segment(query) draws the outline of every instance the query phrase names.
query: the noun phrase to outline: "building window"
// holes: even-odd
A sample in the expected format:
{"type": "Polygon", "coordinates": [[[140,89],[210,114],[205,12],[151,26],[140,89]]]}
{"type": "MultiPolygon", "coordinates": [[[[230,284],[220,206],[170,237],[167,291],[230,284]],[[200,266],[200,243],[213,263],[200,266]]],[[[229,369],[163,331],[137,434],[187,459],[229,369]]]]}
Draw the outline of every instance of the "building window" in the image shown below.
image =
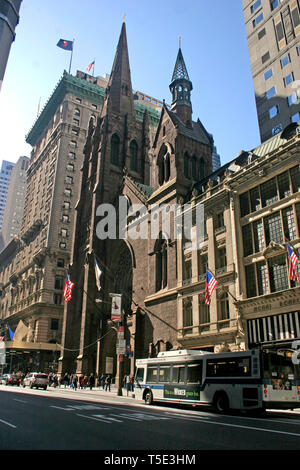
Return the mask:
{"type": "Polygon", "coordinates": [[[264,207],[269,205],[278,200],[277,186],[276,182],[276,178],[272,178],[272,179],[266,182],[261,185],[261,196],[262,206],[264,207]]]}
{"type": "Polygon", "coordinates": [[[72,190],[69,188],[65,188],[64,193],[65,195],[71,197],[72,195],[72,190]]]}
{"type": "Polygon", "coordinates": [[[74,116],[80,116],[80,109],[76,108],[75,108],[74,112],[74,116]]]}
{"type": "Polygon", "coordinates": [[[208,269],[208,255],[206,254],[199,255],[198,258],[198,273],[200,280],[202,277],[205,278],[207,267],[208,269]]]}
{"type": "Polygon", "coordinates": [[[70,163],[69,163],[67,165],[67,171],[74,172],[74,167],[75,169],[74,164],[70,163]]]}
{"type": "Polygon", "coordinates": [[[295,220],[294,215],[293,207],[292,206],[282,210],[283,225],[284,233],[285,236],[287,240],[293,240],[297,238],[297,232],[295,220]]]}
{"type": "Polygon", "coordinates": [[[300,120],[300,113],[298,112],[292,116],[291,117],[291,122],[299,122],[300,120]]]}
{"type": "Polygon", "coordinates": [[[65,265],[65,260],[62,258],[58,258],[57,261],[57,267],[62,267],[62,269],[65,265]]]}
{"type": "Polygon", "coordinates": [[[267,99],[271,99],[272,97],[276,95],[276,89],[274,85],[273,87],[271,87],[268,91],[267,89],[266,95],[267,99]]]}
{"type": "Polygon", "coordinates": [[[284,85],[287,86],[294,81],[294,75],[292,71],[290,74],[289,74],[285,77],[284,78],[284,85]]]}
{"type": "Polygon", "coordinates": [[[190,159],[188,153],[185,153],[184,156],[184,174],[185,178],[189,179],[190,177],[190,159]]]}
{"type": "Polygon", "coordinates": [[[60,276],[56,276],[55,278],[54,285],[54,289],[58,290],[62,290],[63,288],[63,278],[60,276]]]}
{"type": "Polygon", "coordinates": [[[216,258],[216,262],[218,270],[219,269],[226,267],[227,265],[226,248],[224,247],[217,249],[216,258]]]}
{"type": "Polygon", "coordinates": [[[183,284],[186,284],[191,283],[192,277],[192,261],[189,257],[189,259],[184,259],[183,264],[183,284]]]}
{"type": "Polygon", "coordinates": [[[250,190],[250,196],[251,212],[253,212],[258,210],[261,208],[261,204],[260,191],[259,187],[257,187],[250,190]]]}
{"type": "Polygon", "coordinates": [[[281,62],[281,67],[283,68],[290,63],[290,57],[288,53],[287,55],[282,58],[280,62],[281,62]]]}
{"type": "Polygon", "coordinates": [[[264,295],[268,293],[269,291],[269,284],[267,267],[265,262],[258,262],[256,266],[258,286],[258,294],[260,295],[264,295]]]}
{"type": "Polygon", "coordinates": [[[283,128],[282,124],[280,124],[276,125],[273,129],[272,127],[272,136],[276,135],[277,134],[283,130],[283,128]]]}
{"type": "Polygon", "coordinates": [[[160,238],[156,242],[154,252],[155,252],[156,272],[156,291],[159,291],[167,286],[167,276],[168,272],[167,271],[168,263],[167,242],[160,234],[160,238]]]}
{"type": "Polygon", "coordinates": [[[257,296],[256,286],[256,282],[254,265],[253,264],[245,266],[246,285],[247,293],[247,298],[253,297],[257,296]]]}
{"type": "Polygon", "coordinates": [[[270,69],[264,73],[264,77],[265,81],[266,81],[272,77],[273,75],[273,73],[272,68],[270,69]]]}
{"type": "Polygon", "coordinates": [[[293,193],[300,191],[300,169],[299,165],[296,166],[290,169],[290,174],[291,178],[292,186],[293,193]]]}
{"type": "Polygon", "coordinates": [[[242,227],[243,242],[244,254],[245,257],[252,254],[253,253],[252,234],[251,228],[251,224],[249,224],[242,227]]]}
{"type": "Polygon", "coordinates": [[[250,9],[252,14],[253,13],[261,6],[261,0],[256,0],[258,1],[255,1],[253,5],[251,5],[250,9]]]}
{"type": "Polygon", "coordinates": [[[67,215],[63,214],[62,217],[62,222],[67,223],[69,223],[69,215],[67,215]]]}
{"type": "Polygon", "coordinates": [[[254,29],[262,20],[263,22],[264,15],[263,17],[263,13],[261,13],[252,21],[253,27],[254,29]]]}
{"type": "Polygon", "coordinates": [[[65,238],[69,237],[68,236],[68,230],[63,228],[61,228],[60,233],[61,236],[65,238]]]}
{"type": "Polygon", "coordinates": [[[137,172],[138,170],[138,146],[135,140],[132,140],[130,144],[130,169],[137,172]]]}
{"type": "Polygon", "coordinates": [[[192,160],[192,178],[193,180],[197,180],[198,176],[197,167],[197,161],[196,157],[193,157],[192,160]]]}
{"type": "Polygon", "coordinates": [[[294,92],[292,94],[287,97],[288,105],[289,106],[291,106],[297,103],[297,94],[298,93],[294,92]]]}
{"type": "Polygon", "coordinates": [[[225,226],[224,221],[224,213],[222,212],[216,214],[214,222],[215,224],[215,229],[220,229],[224,227],[225,226]]]}
{"type": "Polygon", "coordinates": [[[66,249],[66,243],[64,242],[59,242],[59,248],[62,249],[66,249]]]}
{"type": "Polygon", "coordinates": [[[225,321],[225,320],[229,320],[230,315],[229,310],[229,304],[228,293],[224,293],[220,298],[218,301],[218,314],[219,328],[225,328],[229,326],[229,321],[225,321]]]}
{"type": "Polygon", "coordinates": [[[190,334],[193,332],[192,328],[186,328],[193,325],[193,314],[192,297],[187,297],[183,299],[183,326],[184,330],[183,331],[183,335],[190,334]]]}
{"type": "Polygon", "coordinates": [[[290,187],[289,175],[288,171],[285,172],[280,174],[277,178],[279,193],[280,199],[286,198],[287,197],[291,194],[290,187]]]}
{"type": "Polygon", "coordinates": [[[263,219],[256,221],[253,224],[254,244],[256,253],[259,252],[263,251],[265,248],[264,232],[263,219]]]}
{"type": "Polygon", "coordinates": [[[288,289],[289,285],[287,271],[286,259],[284,255],[278,256],[270,259],[268,265],[269,263],[270,286],[272,292],[276,292],[282,290],[288,289]]]}
{"type": "Polygon", "coordinates": [[[53,296],[53,303],[57,305],[61,305],[62,301],[62,294],[56,294],[56,292],[53,296]]]}
{"type": "Polygon", "coordinates": [[[201,331],[205,331],[209,330],[210,316],[210,311],[209,307],[205,302],[202,296],[200,295],[198,296],[199,308],[199,319],[200,329],[201,331]]]}
{"type": "Polygon", "coordinates": [[[73,184],[73,177],[70,176],[66,176],[65,181],[67,184],[73,184]]]}
{"type": "Polygon", "coordinates": [[[274,118],[279,112],[279,108],[278,105],[274,105],[273,107],[269,109],[269,115],[270,119],[274,118]]]}
{"type": "Polygon", "coordinates": [[[51,318],[51,322],[50,327],[51,330],[57,331],[58,329],[59,320],[55,318],[51,318]]]}
{"type": "Polygon", "coordinates": [[[279,212],[275,214],[264,218],[265,233],[266,241],[266,245],[268,246],[272,241],[280,244],[284,242],[283,237],[282,228],[281,217],[280,212],[279,212]]]}
{"type": "Polygon", "coordinates": [[[70,210],[71,207],[70,202],[66,201],[64,201],[63,206],[64,209],[66,210],[70,210]]]}
{"type": "Polygon", "coordinates": [[[261,59],[262,60],[262,64],[263,64],[269,60],[270,59],[270,55],[269,51],[263,55],[261,59]]]}
{"type": "Polygon", "coordinates": [[[290,8],[291,10],[291,14],[293,25],[295,29],[299,26],[300,22],[300,18],[298,6],[296,2],[292,2],[294,3],[293,7],[291,2],[290,8]]]}
{"type": "Polygon", "coordinates": [[[70,159],[71,159],[75,160],[76,158],[76,156],[74,152],[69,152],[69,155],[68,155],[70,159]]]}
{"type": "Polygon", "coordinates": [[[279,0],[270,0],[271,11],[272,11],[277,8],[279,4],[279,0]]]}
{"type": "Polygon", "coordinates": [[[117,134],[113,134],[112,138],[111,139],[111,152],[110,159],[111,163],[115,165],[119,165],[119,156],[120,140],[117,134]]]}

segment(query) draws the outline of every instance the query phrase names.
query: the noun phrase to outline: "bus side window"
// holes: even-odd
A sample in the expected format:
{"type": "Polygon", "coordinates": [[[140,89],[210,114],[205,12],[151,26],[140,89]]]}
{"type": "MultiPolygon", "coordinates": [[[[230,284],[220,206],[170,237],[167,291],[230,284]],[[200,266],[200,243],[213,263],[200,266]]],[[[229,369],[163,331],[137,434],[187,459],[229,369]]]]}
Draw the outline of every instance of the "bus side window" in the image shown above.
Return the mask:
{"type": "Polygon", "coordinates": [[[185,366],[183,365],[173,365],[173,369],[172,380],[173,383],[184,383],[185,366]]]}
{"type": "Polygon", "coordinates": [[[160,366],[159,373],[159,382],[169,382],[170,380],[170,373],[171,367],[169,366],[160,366]]]}
{"type": "Polygon", "coordinates": [[[147,382],[157,382],[158,376],[158,367],[156,366],[148,366],[147,371],[147,382]]]}
{"type": "Polygon", "coordinates": [[[196,383],[201,384],[202,382],[202,362],[194,364],[188,364],[187,367],[187,383],[196,383]]]}

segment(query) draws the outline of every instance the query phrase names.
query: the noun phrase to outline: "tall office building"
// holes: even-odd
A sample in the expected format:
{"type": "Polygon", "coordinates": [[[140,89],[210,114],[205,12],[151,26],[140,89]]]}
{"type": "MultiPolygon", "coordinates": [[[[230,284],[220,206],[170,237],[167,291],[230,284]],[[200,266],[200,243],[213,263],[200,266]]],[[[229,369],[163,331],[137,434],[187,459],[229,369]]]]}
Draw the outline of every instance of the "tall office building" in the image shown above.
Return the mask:
{"type": "Polygon", "coordinates": [[[26,193],[26,173],[28,166],[29,158],[25,156],[21,156],[18,160],[13,169],[11,175],[7,196],[2,227],[2,234],[4,245],[8,244],[10,240],[19,234],[23,215],[24,201],[26,193]]]}
{"type": "Polygon", "coordinates": [[[0,91],[1,88],[7,63],[11,45],[15,38],[15,28],[19,21],[19,13],[21,2],[23,0],[2,0],[0,3],[0,42],[1,46],[0,53],[0,91]]]}
{"type": "Polygon", "coordinates": [[[254,88],[261,141],[265,141],[284,129],[289,123],[300,121],[300,19],[300,0],[242,0],[246,30],[254,88]]]}
{"type": "Polygon", "coordinates": [[[11,162],[3,160],[2,163],[0,175],[0,231],[2,227],[5,208],[8,190],[9,185],[11,176],[11,173],[15,164],[11,162]]]}

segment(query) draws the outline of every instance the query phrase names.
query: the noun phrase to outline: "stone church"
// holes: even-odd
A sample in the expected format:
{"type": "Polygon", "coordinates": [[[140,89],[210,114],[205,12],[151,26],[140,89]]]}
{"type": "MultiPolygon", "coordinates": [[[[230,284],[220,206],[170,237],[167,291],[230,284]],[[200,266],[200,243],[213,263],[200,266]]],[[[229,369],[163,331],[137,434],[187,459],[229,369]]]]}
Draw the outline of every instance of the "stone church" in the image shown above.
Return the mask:
{"type": "MultiPolygon", "coordinates": [[[[122,358],[125,373],[133,373],[135,359],[156,355],[158,351],[181,348],[177,328],[177,275],[180,264],[174,223],[170,224],[170,230],[164,230],[162,217],[158,216],[158,229],[155,236],[139,237],[119,237],[120,225],[136,234],[142,226],[150,228],[153,213],[163,205],[168,210],[184,200],[191,192],[194,182],[209,175],[212,171],[213,140],[199,120],[193,121],[191,96],[192,86],[181,50],[179,49],[170,85],[172,103],[170,107],[164,104],[154,140],[150,134],[147,110],[142,123],[136,120],[134,106],[125,23],[123,23],[102,110],[97,122],[91,119],[84,149],[84,159],[81,171],[81,187],[76,208],[75,227],[72,252],[68,273],[74,285],[71,300],[65,304],[62,340],[62,352],[59,361],[59,373],[107,373],[116,374],[117,362],[116,346],[119,334],[117,326],[111,320],[111,293],[122,294],[123,325],[127,352],[122,358]],[[115,222],[116,236],[107,238],[99,236],[99,224],[104,208],[114,207],[116,212],[115,222]],[[96,259],[101,271],[101,290],[97,288],[94,265],[96,259]],[[126,221],[120,211],[120,199],[126,206],[126,221]],[[140,207],[140,211],[130,211],[134,207],[140,207]]],[[[174,213],[170,213],[170,220],[174,222],[174,213]]]]}

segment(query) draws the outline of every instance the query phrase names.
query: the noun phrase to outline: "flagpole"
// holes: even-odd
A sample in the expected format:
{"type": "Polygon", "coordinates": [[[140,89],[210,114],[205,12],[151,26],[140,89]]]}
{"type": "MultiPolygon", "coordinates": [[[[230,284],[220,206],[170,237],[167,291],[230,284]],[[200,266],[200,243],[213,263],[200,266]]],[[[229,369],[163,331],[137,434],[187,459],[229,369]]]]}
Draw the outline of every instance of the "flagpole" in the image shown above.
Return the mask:
{"type": "Polygon", "coordinates": [[[73,54],[74,44],[74,40],[73,38],[72,48],[70,60],[69,69],[69,75],[71,72],[71,67],[73,54]]]}
{"type": "Polygon", "coordinates": [[[94,76],[95,64],[95,60],[94,58],[93,65],[93,78],[94,76]]]}

